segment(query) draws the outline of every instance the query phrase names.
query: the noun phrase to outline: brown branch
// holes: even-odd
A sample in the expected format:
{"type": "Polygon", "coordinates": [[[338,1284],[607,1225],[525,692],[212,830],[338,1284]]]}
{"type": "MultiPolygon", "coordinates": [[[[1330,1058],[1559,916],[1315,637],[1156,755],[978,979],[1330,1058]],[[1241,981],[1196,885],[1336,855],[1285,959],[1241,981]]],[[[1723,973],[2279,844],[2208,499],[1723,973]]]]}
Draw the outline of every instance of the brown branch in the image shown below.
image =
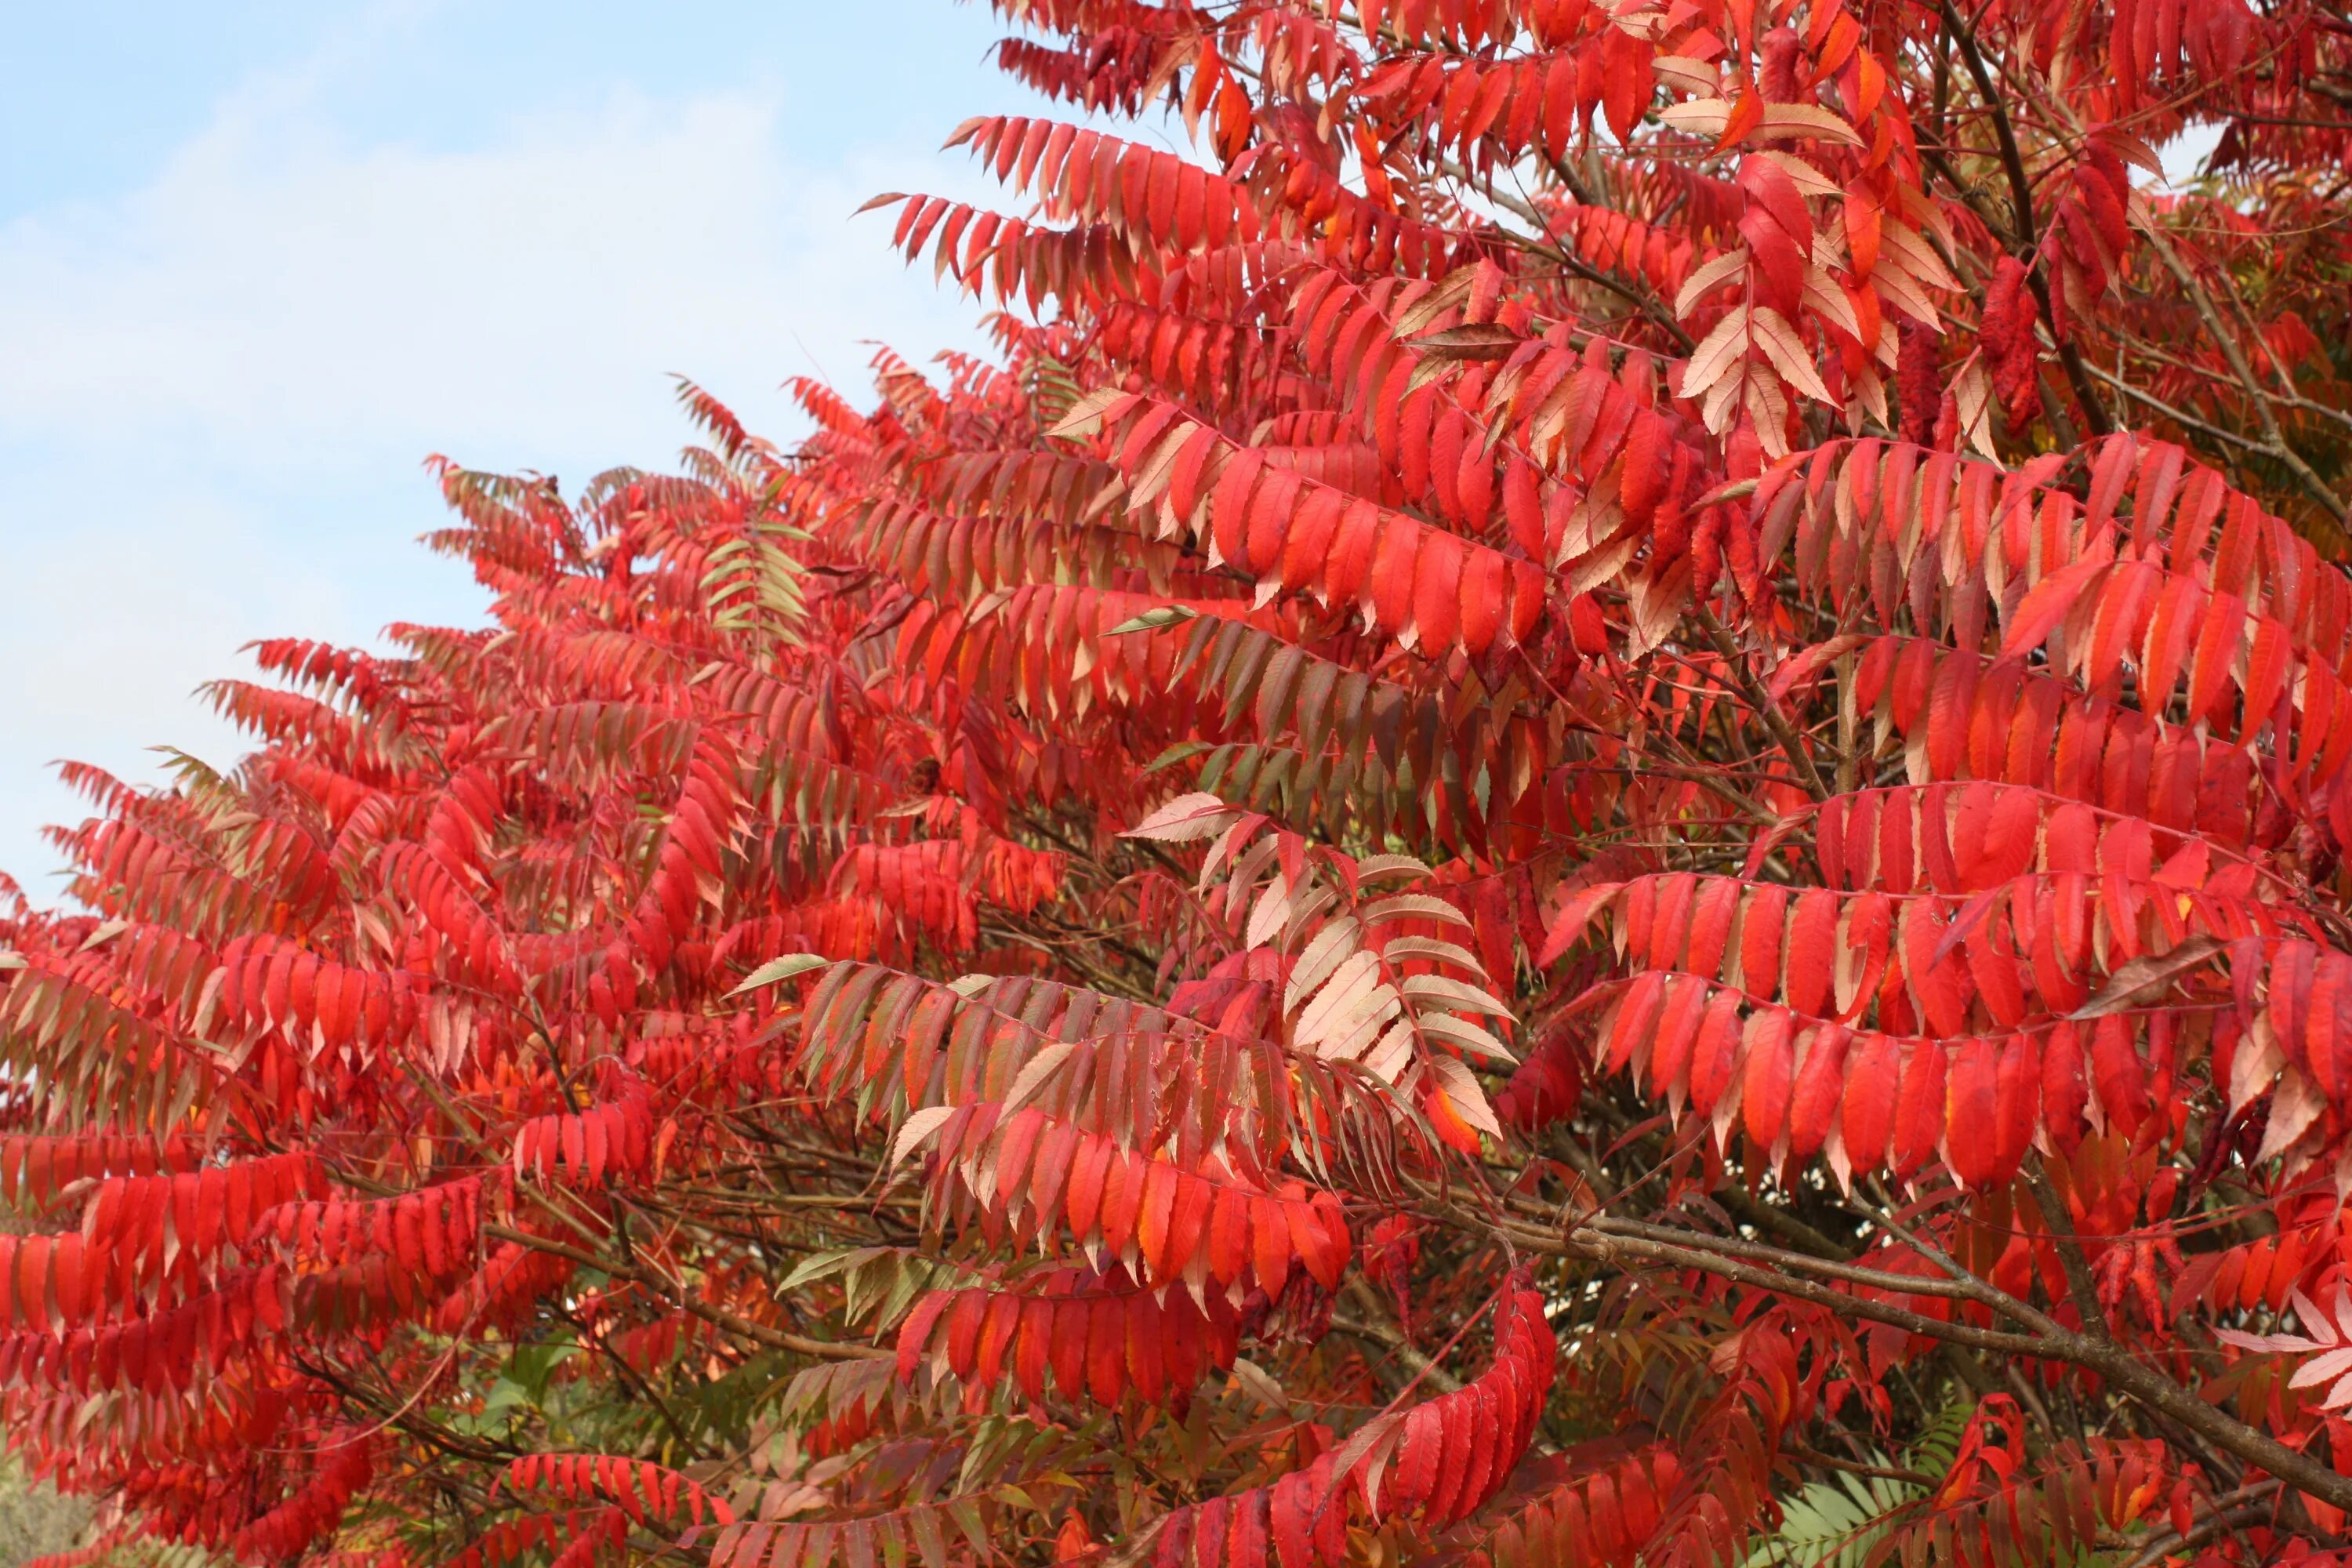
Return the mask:
{"type": "MultiPolygon", "coordinates": [[[[887,1359],[894,1353],[880,1348],[820,1341],[767,1327],[680,1293],[677,1298],[682,1309],[730,1332],[776,1348],[821,1358],[838,1361],[887,1359]]],[[[572,1260],[617,1279],[626,1279],[668,1296],[668,1282],[608,1258],[541,1237],[491,1223],[481,1227],[484,1234],[572,1260]]]]}
{"type": "Polygon", "coordinates": [[[1360,1317],[1333,1316],[1333,1327],[1380,1346],[1408,1370],[1415,1381],[1425,1382],[1444,1392],[1457,1392],[1463,1385],[1461,1380],[1436,1364],[1431,1358],[1413,1345],[1391,1318],[1361,1274],[1351,1276],[1348,1283],[1349,1299],[1363,1315],[1360,1317]]]}
{"type": "MultiPolygon", "coordinates": [[[[1949,0],[1937,0],[1945,26],[1959,46],[1962,58],[1991,121],[2002,167],[2010,187],[2013,219],[2013,252],[2027,265],[2027,279],[2045,322],[2057,321],[2044,269],[2037,263],[2038,240],[2032,204],[2032,186],[2004,102],[1989,71],[1974,32],[1949,0]]],[[[2113,427],[2091,382],[2079,353],[2070,342],[2057,343],[2061,363],[2094,436],[2108,434],[2113,427]]]]}
{"type": "Polygon", "coordinates": [[[1740,655],[1725,628],[1703,605],[1694,605],[1696,615],[1729,674],[1795,767],[1801,782],[1816,801],[1828,798],[1831,792],[1809,752],[1778,705],[1756,679],[1748,660],[1740,655]]]}
{"type": "MultiPolygon", "coordinates": [[[[1813,1272],[1847,1267],[1792,1252],[1780,1253],[1767,1268],[1762,1257],[1776,1250],[1753,1243],[1738,1243],[1744,1256],[1731,1258],[1722,1238],[1685,1236],[1671,1242],[1629,1233],[1629,1222],[1589,1221],[1560,1233],[1481,1216],[1441,1203],[1442,1216],[1465,1228],[1486,1230],[1520,1248],[1622,1268],[1630,1259],[1695,1270],[1948,1343],[2011,1355],[2066,1363],[2092,1372],[2136,1403],[2185,1427],[2221,1450],[2334,1507],[2352,1509],[2352,1479],[2218,1409],[2114,1343],[2065,1327],[1929,1249],[1941,1266],[1958,1274],[1958,1293],[2017,1324],[2022,1331],[1987,1329],[1941,1319],[1798,1277],[1792,1270],[1813,1272]]],[[[1913,1277],[1885,1275],[1901,1283],[1885,1288],[1914,1296],[1941,1294],[1913,1277]]]]}
{"type": "Polygon", "coordinates": [[[2261,385],[2234,335],[2226,329],[2210,297],[2192,270],[2186,266],[2158,226],[2151,224],[2143,230],[2158,259],[2187,295],[2206,329],[2226,358],[2263,426],[2267,444],[2259,449],[2286,466],[2307,492],[2340,521],[2347,517],[2346,503],[2334,495],[2317,473],[2287,442],[2267,392],[2261,385]]]}

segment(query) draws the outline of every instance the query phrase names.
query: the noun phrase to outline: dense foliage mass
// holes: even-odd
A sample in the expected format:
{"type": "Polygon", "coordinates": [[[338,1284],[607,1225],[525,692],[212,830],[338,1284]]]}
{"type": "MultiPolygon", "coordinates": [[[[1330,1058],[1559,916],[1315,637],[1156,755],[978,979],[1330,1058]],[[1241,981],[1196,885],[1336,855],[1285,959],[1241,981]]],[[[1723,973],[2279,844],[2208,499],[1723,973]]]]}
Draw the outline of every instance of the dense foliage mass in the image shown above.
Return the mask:
{"type": "Polygon", "coordinates": [[[490,628],[394,627],[391,657],[283,640],[257,647],[269,682],[212,689],[260,749],[158,792],[74,769],[98,815],[61,836],[81,913],[13,912],[0,1016],[8,1076],[0,1190],[29,1220],[0,1241],[0,1405],[34,1470],[105,1507],[87,1563],[177,1552],[375,1568],[669,1561],[728,1568],[1096,1560],[1160,1567],[2332,1561],[2352,1532],[2352,1284],[2340,1199],[2352,1182],[2352,581],[2337,565],[2352,477],[2352,26],[2330,0],[999,0],[1024,31],[1001,62],[1087,122],[985,119],[959,131],[1019,213],[888,196],[898,248],[990,304],[998,356],[927,375],[886,354],[873,408],[803,385],[816,434],[785,454],[688,389],[706,442],[674,477],[613,471],[580,490],[445,468],[448,551],[496,595],[490,628]],[[2153,148],[2200,126],[2220,133],[2191,195],[2155,184],[2153,148]]]}

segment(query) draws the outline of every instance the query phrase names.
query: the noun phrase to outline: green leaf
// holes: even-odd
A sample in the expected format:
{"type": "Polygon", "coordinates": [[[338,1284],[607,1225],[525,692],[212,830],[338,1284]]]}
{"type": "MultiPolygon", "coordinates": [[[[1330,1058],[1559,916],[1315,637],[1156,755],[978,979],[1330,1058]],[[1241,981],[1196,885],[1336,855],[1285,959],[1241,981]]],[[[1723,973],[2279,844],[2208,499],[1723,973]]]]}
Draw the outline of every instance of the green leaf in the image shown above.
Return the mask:
{"type": "Polygon", "coordinates": [[[1170,746],[1141,770],[1144,773],[1149,774],[1174,766],[1192,757],[1215,749],[1213,743],[1203,742],[1185,742],[1170,746]]]}
{"type": "Polygon", "coordinates": [[[1105,635],[1113,636],[1160,629],[1197,618],[1199,613],[1182,605],[1159,605],[1131,617],[1108,630],[1105,635]]]}
{"type": "Polygon", "coordinates": [[[867,1247],[851,1249],[819,1251],[810,1255],[795,1267],[778,1288],[780,1293],[789,1292],[804,1285],[843,1271],[854,1269],[867,1261],[896,1250],[886,1247],[867,1247]]]}
{"type": "Polygon", "coordinates": [[[762,964],[730,992],[730,995],[739,995],[760,987],[794,977],[828,965],[832,961],[820,955],[809,953],[793,953],[781,956],[762,964]]]}
{"type": "Polygon", "coordinates": [[[495,1382],[485,1398],[481,1414],[486,1417],[517,1406],[535,1407],[537,1402],[528,1391],[513,1381],[501,1378],[495,1382]]]}

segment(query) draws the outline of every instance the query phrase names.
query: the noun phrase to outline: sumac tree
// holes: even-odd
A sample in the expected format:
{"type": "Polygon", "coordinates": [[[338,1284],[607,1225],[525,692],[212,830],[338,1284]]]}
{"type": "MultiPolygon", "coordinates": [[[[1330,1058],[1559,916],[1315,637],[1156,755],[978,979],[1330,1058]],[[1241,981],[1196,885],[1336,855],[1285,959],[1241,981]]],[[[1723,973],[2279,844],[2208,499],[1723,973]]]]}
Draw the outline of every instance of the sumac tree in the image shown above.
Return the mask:
{"type": "Polygon", "coordinates": [[[388,655],[276,640],[212,696],[258,749],[153,791],[74,768],[96,815],[60,835],[76,908],[7,919],[0,1189],[25,1219],[0,1241],[0,1409],[33,1468],[108,1510],[89,1562],[194,1545],[245,1562],[482,1567],[656,1559],[736,1568],[1057,1560],[1211,1568],[1398,1564],[2335,1561],[2352,1508],[2352,1292],[2340,1199],[2352,1182],[2352,580],[2344,574],[2352,36],[2328,0],[1911,0],[1000,1],[1024,32],[1001,60],[1076,118],[975,120],[954,135],[1008,187],[1008,212],[892,195],[889,243],[992,308],[993,358],[877,362],[878,402],[800,386],[814,433],[784,452],[688,387],[703,445],[671,477],[615,470],[582,489],[440,468],[456,521],[433,538],[494,593],[488,627],[392,627],[388,655]],[[2221,138],[2186,195],[2154,183],[2155,149],[2201,127],[2221,138]]]}

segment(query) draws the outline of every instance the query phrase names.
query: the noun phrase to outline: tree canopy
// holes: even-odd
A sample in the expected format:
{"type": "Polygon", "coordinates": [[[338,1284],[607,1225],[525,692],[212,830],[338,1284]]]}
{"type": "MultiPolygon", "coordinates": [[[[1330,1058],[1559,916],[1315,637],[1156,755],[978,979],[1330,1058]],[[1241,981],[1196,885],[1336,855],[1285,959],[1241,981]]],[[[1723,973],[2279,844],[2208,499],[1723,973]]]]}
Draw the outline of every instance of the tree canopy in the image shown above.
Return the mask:
{"type": "Polygon", "coordinates": [[[614,469],[579,488],[436,465],[454,520],[428,539],[491,590],[490,625],[390,627],[386,652],[258,642],[262,678],[207,689],[256,750],[146,789],[80,765],[68,907],[7,910],[0,984],[0,1415],[29,1470],[100,1507],[94,1541],[48,1568],[205,1556],[324,1568],[864,1568],[1047,1562],[1161,1568],[2336,1562],[2352,1542],[2352,580],[2340,565],[2352,480],[2352,18],[2330,0],[997,0],[1016,32],[997,58],[1071,117],[971,120],[952,137],[1005,185],[1005,211],[889,195],[875,236],[984,309],[993,352],[921,369],[882,353],[870,395],[796,383],[813,433],[781,448],[688,384],[698,442],[671,475],[614,469]],[[2219,135],[2178,190],[2157,150],[2219,135]]]}

